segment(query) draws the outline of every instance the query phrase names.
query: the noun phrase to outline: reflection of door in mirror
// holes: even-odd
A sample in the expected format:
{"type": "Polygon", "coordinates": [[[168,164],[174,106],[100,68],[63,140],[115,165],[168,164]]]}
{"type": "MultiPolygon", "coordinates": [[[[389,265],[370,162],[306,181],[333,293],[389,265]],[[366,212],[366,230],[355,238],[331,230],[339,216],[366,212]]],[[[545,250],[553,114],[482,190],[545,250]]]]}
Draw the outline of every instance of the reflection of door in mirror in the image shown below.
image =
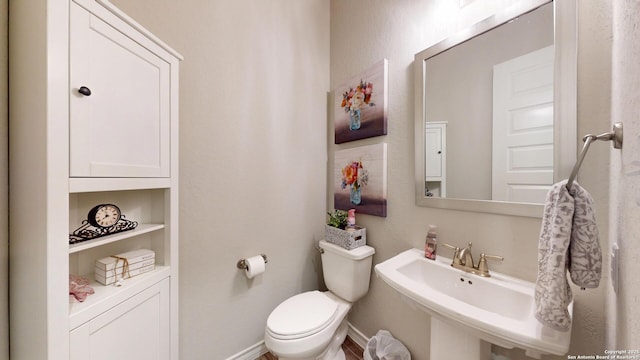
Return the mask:
{"type": "Polygon", "coordinates": [[[539,203],[543,201],[553,182],[553,78],[554,46],[548,46],[494,66],[493,77],[493,125],[492,200],[518,202],[539,203]]]}
{"type": "MultiPolygon", "coordinates": [[[[494,170],[493,169],[493,72],[496,65],[549,46],[553,47],[554,38],[553,21],[553,4],[550,3],[520,17],[426,59],[424,63],[425,78],[424,83],[424,107],[426,124],[443,121],[447,121],[446,172],[446,192],[439,195],[434,192],[434,196],[461,199],[492,200],[494,170]]],[[[543,202],[544,196],[536,201],[531,201],[535,195],[529,192],[525,195],[512,196],[508,201],[543,202]]],[[[520,160],[526,160],[530,154],[519,152],[520,160]]],[[[425,150],[430,148],[429,139],[425,139],[425,150]]],[[[553,148],[541,151],[553,155],[553,148]]],[[[547,162],[553,170],[553,159],[549,158],[547,162]]],[[[426,186],[435,185],[425,178],[426,186]]],[[[428,164],[424,175],[431,172],[428,164]]],[[[537,186],[539,182],[535,178],[531,181],[537,186]]],[[[527,76],[521,79],[539,80],[527,76]]],[[[507,162],[513,159],[508,157],[507,162]]]]}
{"type": "Polygon", "coordinates": [[[425,196],[430,197],[446,197],[446,122],[430,122],[426,124],[426,138],[425,161],[425,196]]]}

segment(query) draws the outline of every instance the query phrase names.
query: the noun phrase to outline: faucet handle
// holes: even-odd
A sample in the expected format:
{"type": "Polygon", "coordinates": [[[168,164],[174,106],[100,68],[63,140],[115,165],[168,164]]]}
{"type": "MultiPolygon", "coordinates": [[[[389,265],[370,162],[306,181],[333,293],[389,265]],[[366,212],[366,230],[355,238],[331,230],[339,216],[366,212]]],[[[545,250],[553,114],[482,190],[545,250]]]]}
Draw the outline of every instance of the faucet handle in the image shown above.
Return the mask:
{"type": "Polygon", "coordinates": [[[486,255],[485,253],[481,253],[480,255],[481,259],[484,258],[501,261],[505,260],[503,259],[505,258],[501,256],[491,255],[486,255]]]}
{"type": "Polygon", "coordinates": [[[446,243],[444,243],[440,244],[451,249],[455,251],[460,249],[459,247],[446,243]]]}
{"type": "Polygon", "coordinates": [[[501,256],[491,255],[485,255],[487,254],[481,252],[477,270],[478,268],[479,275],[486,277],[490,277],[489,271],[487,263],[487,259],[502,261],[505,259],[501,256]]]}
{"type": "Polygon", "coordinates": [[[460,259],[460,255],[459,257],[460,252],[460,248],[456,246],[448,244],[449,243],[442,243],[442,245],[453,250],[454,252],[453,258],[452,261],[452,266],[453,264],[457,264],[459,265],[461,264],[460,259]]]}

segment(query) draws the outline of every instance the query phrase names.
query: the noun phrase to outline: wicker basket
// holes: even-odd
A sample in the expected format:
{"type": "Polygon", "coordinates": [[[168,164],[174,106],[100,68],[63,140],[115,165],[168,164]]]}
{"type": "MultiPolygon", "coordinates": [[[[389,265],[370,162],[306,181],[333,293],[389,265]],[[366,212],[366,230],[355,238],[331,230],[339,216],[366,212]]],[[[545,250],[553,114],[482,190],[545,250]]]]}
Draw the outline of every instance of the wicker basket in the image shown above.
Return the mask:
{"type": "Polygon", "coordinates": [[[362,246],[366,245],[366,228],[362,228],[358,227],[355,231],[348,231],[327,225],[326,224],[325,229],[326,240],[331,243],[335,244],[349,250],[362,246]]]}

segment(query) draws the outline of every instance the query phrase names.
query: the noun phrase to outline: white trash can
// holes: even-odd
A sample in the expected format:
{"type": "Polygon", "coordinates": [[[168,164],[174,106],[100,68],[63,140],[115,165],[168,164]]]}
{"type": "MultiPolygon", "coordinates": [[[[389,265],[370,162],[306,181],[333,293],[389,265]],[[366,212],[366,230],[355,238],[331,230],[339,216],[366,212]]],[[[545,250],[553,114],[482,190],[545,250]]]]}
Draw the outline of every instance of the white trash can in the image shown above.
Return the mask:
{"type": "Polygon", "coordinates": [[[364,360],[411,360],[411,356],[408,350],[401,342],[396,339],[386,330],[379,330],[377,334],[368,341],[364,350],[364,360]]]}

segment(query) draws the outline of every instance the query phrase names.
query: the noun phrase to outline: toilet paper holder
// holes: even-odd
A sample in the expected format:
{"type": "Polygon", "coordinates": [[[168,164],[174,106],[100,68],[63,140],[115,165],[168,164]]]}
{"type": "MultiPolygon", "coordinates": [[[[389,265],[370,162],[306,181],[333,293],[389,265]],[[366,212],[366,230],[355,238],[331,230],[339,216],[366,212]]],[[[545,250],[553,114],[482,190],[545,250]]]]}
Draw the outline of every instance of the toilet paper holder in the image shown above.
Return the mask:
{"type": "MultiPolygon", "coordinates": [[[[237,263],[237,267],[238,269],[247,270],[248,268],[245,258],[241,258],[237,263]]],[[[264,254],[260,254],[264,260],[265,264],[268,263],[268,260],[266,255],[264,254]]]]}

